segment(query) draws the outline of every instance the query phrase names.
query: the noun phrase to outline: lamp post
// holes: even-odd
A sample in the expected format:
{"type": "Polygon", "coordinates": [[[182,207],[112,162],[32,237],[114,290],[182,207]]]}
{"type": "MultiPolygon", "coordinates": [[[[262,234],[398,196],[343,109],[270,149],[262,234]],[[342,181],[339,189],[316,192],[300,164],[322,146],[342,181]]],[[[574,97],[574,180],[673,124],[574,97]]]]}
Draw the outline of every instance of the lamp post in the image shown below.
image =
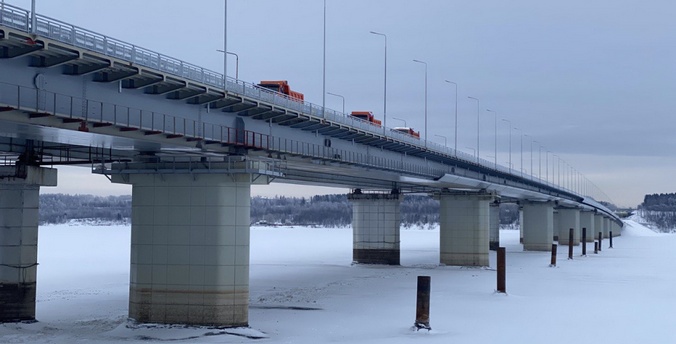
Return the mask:
{"type": "Polygon", "coordinates": [[[458,87],[457,83],[447,80],[444,81],[451,84],[455,85],[455,113],[454,111],[455,117],[455,123],[454,127],[455,131],[454,136],[454,149],[456,153],[455,154],[457,157],[457,150],[458,130],[458,115],[457,111],[458,105],[458,98],[457,100],[458,94],[458,87]]]}
{"type": "Polygon", "coordinates": [[[383,109],[384,107],[383,114],[383,130],[385,131],[387,127],[386,105],[387,93],[387,37],[385,34],[372,31],[370,31],[370,33],[376,35],[384,37],[385,41],[384,52],[384,94],[383,109]]]}
{"type": "Polygon", "coordinates": [[[495,167],[497,170],[497,112],[489,109],[486,109],[487,112],[493,112],[494,114],[494,150],[495,158],[494,156],[495,162],[495,167]]]}
{"type": "MultiPolygon", "coordinates": [[[[556,173],[557,178],[554,178],[554,171],[553,174],[553,179],[557,179],[557,186],[560,186],[560,158],[558,155],[554,154],[552,156],[557,158],[556,173]]],[[[554,170],[554,165],[553,168],[554,170]]]]}
{"type": "Polygon", "coordinates": [[[512,149],[511,132],[512,128],[511,121],[504,119],[502,119],[502,121],[507,122],[509,126],[509,156],[510,174],[511,172],[511,167],[512,163],[511,154],[512,149]]]}
{"type": "Polygon", "coordinates": [[[326,0],[324,0],[323,3],[323,52],[322,75],[322,117],[325,118],[326,98],[326,0]]]}
{"type": "Polygon", "coordinates": [[[541,175],[541,153],[542,147],[540,143],[541,142],[535,141],[534,142],[538,144],[539,148],[538,149],[538,168],[539,166],[538,173],[538,179],[541,180],[542,180],[541,175]]]}
{"type": "Polygon", "coordinates": [[[408,127],[407,126],[406,120],[394,117],[392,119],[398,120],[403,122],[404,123],[404,127],[408,127]]]}
{"type": "Polygon", "coordinates": [[[235,78],[238,80],[239,80],[238,75],[238,61],[239,59],[237,54],[236,53],[228,52],[223,51],[225,50],[217,49],[217,51],[222,53],[229,54],[235,56],[236,60],[236,74],[235,78]]]}
{"type": "MultiPolygon", "coordinates": [[[[530,170],[531,180],[533,180],[533,173],[534,175],[533,168],[533,141],[532,137],[529,136],[531,141],[530,146],[530,170]]],[[[528,136],[528,135],[524,135],[527,136],[528,136]]]]}
{"type": "MultiPolygon", "coordinates": [[[[224,0],[224,34],[223,51],[226,52],[227,50],[227,0],[224,0]]],[[[225,93],[227,90],[227,54],[224,53],[223,66],[223,80],[224,84],[223,87],[225,93]]]]}
{"type": "Polygon", "coordinates": [[[444,136],[435,134],[436,137],[439,137],[444,139],[444,146],[447,147],[447,138],[444,136]]]}
{"type": "MultiPolygon", "coordinates": [[[[515,127],[514,129],[517,130],[521,133],[520,140],[520,165],[521,175],[523,178],[523,135],[524,137],[523,132],[521,129],[515,127]]],[[[510,143],[511,141],[511,136],[510,138],[510,143]]]]}
{"type": "Polygon", "coordinates": [[[342,100],[342,113],[345,114],[345,99],[342,95],[334,94],[336,93],[327,92],[328,95],[332,95],[338,97],[340,97],[342,100]]]}
{"type": "Polygon", "coordinates": [[[477,163],[479,163],[479,127],[480,129],[479,123],[480,125],[479,118],[479,113],[480,103],[479,99],[474,97],[468,96],[469,99],[473,99],[476,100],[477,104],[477,155],[476,153],[477,159],[477,163]]]}
{"type": "Polygon", "coordinates": [[[545,180],[548,184],[549,182],[549,176],[548,159],[550,151],[548,151],[546,147],[543,147],[545,154],[545,180]]]}
{"type": "MultiPolygon", "coordinates": [[[[36,7],[36,0],[32,0],[31,3],[31,33],[36,34],[37,34],[37,26],[36,7]]],[[[4,6],[4,0],[3,2],[3,8],[4,6]]]]}
{"type": "Polygon", "coordinates": [[[425,147],[427,147],[427,135],[428,131],[427,126],[427,66],[428,66],[426,62],[418,60],[413,60],[413,62],[415,62],[420,63],[425,65],[425,102],[424,117],[425,137],[424,135],[425,143],[425,147]]]}

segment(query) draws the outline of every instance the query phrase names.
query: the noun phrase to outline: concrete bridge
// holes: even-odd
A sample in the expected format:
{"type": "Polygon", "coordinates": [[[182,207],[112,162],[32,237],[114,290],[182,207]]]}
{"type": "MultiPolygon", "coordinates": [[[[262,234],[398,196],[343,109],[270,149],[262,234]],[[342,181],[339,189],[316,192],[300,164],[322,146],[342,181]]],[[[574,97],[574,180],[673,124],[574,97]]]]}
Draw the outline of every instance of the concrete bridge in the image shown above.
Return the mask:
{"type": "Polygon", "coordinates": [[[581,228],[586,228],[589,242],[597,235],[619,235],[622,222],[601,203],[603,193],[581,177],[559,185],[388,128],[281,94],[124,42],[6,4],[0,9],[0,150],[4,161],[0,169],[0,321],[34,320],[37,261],[38,195],[40,186],[56,186],[56,165],[84,165],[114,182],[133,185],[129,317],[141,322],[234,326],[248,325],[250,185],[281,182],[348,187],[352,189],[354,244],[354,262],[374,264],[399,264],[399,207],[404,193],[426,193],[440,199],[440,264],[487,266],[490,248],[498,247],[498,203],[518,202],[521,207],[524,250],[549,250],[554,237],[567,244],[569,227],[575,229],[574,244],[580,244],[581,228]]]}

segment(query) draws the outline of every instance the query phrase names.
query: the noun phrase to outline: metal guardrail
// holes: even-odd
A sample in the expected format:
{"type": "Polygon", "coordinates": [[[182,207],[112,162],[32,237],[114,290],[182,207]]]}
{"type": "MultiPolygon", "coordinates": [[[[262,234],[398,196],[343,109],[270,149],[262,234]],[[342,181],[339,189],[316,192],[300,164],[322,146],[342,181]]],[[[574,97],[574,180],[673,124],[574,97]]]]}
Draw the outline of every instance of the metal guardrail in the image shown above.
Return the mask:
{"type": "MultiPolygon", "coordinates": [[[[223,74],[146,49],[43,15],[36,14],[36,26],[35,30],[38,35],[115,58],[127,61],[162,72],[249,97],[271,104],[360,129],[378,135],[382,135],[423,148],[428,149],[505,173],[512,174],[514,170],[462,152],[435,143],[414,138],[399,132],[390,130],[333,110],[324,108],[308,102],[293,100],[282,94],[258,87],[256,85],[228,77],[225,81],[223,74]]],[[[0,10],[0,24],[29,33],[31,32],[31,14],[28,10],[2,3],[0,10]]],[[[531,174],[529,180],[577,194],[581,193],[536,177],[531,174]]],[[[137,110],[142,114],[143,110],[137,110]]]]}

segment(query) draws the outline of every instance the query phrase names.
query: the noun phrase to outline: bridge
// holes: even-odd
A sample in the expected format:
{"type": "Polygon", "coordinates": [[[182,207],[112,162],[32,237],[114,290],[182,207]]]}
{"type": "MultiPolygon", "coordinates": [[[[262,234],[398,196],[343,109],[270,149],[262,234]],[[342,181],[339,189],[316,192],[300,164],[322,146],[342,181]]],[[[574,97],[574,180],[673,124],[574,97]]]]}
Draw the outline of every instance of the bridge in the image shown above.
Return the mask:
{"type": "Polygon", "coordinates": [[[523,250],[549,250],[554,237],[567,245],[569,227],[574,229],[573,244],[593,241],[597,236],[619,235],[622,222],[602,203],[604,194],[585,178],[570,178],[561,185],[367,121],[282,94],[73,25],[4,3],[0,11],[0,148],[3,163],[0,167],[0,221],[2,225],[0,273],[0,321],[34,320],[37,261],[38,194],[41,186],[56,186],[56,165],[81,165],[109,178],[114,183],[132,184],[132,224],[129,317],[141,322],[231,326],[248,325],[250,185],[280,182],[352,188],[349,198],[353,202],[354,262],[372,264],[399,264],[399,207],[404,193],[425,193],[440,199],[440,264],[487,267],[489,251],[499,245],[498,203],[515,201],[521,205],[523,250]]]}

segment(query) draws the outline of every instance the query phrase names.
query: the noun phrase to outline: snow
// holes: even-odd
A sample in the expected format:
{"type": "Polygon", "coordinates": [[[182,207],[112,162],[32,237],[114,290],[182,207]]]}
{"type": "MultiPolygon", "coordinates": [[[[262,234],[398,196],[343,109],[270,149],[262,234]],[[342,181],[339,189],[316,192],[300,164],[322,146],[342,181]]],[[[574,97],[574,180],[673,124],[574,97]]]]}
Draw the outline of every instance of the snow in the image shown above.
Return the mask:
{"type": "Polygon", "coordinates": [[[656,233],[629,219],[621,237],[614,238],[614,248],[610,249],[605,239],[602,252],[582,257],[578,246],[573,260],[567,260],[567,250],[560,250],[557,267],[549,267],[550,252],[524,252],[519,244],[519,231],[501,230],[501,243],[507,249],[507,294],[496,293],[495,254],[491,252],[491,268],[464,268],[438,265],[439,230],[406,229],[401,232],[401,266],[351,265],[352,233],[350,228],[252,227],[249,328],[227,329],[138,324],[126,321],[127,309],[130,230],[127,226],[85,226],[53,225],[40,227],[37,311],[38,322],[1,324],[0,343],[128,343],[153,342],[196,343],[410,343],[676,343],[672,311],[676,306],[673,288],[676,283],[672,262],[676,260],[676,236],[656,233]],[[431,276],[431,331],[414,331],[416,278],[419,274],[431,276]]]}

